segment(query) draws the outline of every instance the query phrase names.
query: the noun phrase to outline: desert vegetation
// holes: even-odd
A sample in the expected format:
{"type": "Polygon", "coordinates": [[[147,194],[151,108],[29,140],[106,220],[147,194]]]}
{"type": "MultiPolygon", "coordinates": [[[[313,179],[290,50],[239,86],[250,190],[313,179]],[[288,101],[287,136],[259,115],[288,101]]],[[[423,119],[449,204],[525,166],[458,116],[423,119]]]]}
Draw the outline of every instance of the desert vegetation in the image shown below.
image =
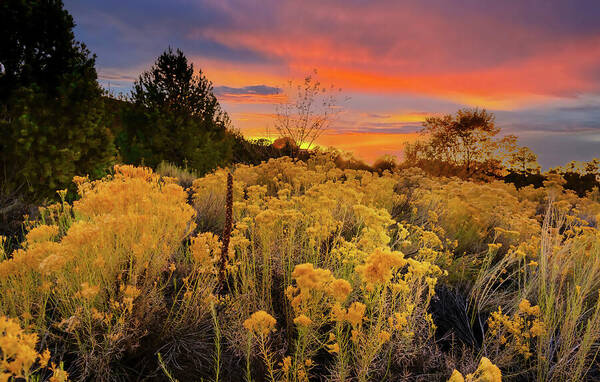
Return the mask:
{"type": "MultiPolygon", "coordinates": [[[[596,357],[600,328],[598,291],[600,255],[598,223],[600,204],[594,193],[582,198],[563,187],[564,179],[553,175],[541,188],[521,187],[499,181],[482,182],[431,176],[418,169],[382,173],[338,168],[330,155],[322,154],[305,161],[280,158],[257,165],[237,165],[193,180],[187,191],[178,184],[179,178],[163,175],[146,168],[121,165],[101,181],[75,177],[79,197],[72,204],[64,201],[42,208],[40,221],[29,222],[25,243],[0,261],[0,311],[6,323],[2,333],[3,376],[46,378],[63,370],[73,379],[169,378],[181,380],[441,380],[509,380],[570,381],[593,380],[598,374],[596,357]],[[230,222],[225,218],[228,205],[232,212],[230,222]]],[[[189,184],[190,174],[181,170],[181,181],[189,184]]]]}
{"type": "Polygon", "coordinates": [[[98,83],[93,54],[73,37],[74,21],[60,1],[8,1],[1,3],[0,108],[0,381],[287,381],[471,381],[595,381],[600,379],[600,161],[576,162],[542,172],[535,153],[496,126],[494,113],[478,107],[426,118],[418,141],[405,146],[403,159],[387,155],[370,164],[338,150],[314,145],[340,112],[341,89],[321,84],[315,71],[298,83],[289,82],[292,93],[275,110],[278,140],[248,140],[235,128],[213,92],[212,83],[177,49],[169,47],[136,80],[130,95],[107,94],[98,83]]]}

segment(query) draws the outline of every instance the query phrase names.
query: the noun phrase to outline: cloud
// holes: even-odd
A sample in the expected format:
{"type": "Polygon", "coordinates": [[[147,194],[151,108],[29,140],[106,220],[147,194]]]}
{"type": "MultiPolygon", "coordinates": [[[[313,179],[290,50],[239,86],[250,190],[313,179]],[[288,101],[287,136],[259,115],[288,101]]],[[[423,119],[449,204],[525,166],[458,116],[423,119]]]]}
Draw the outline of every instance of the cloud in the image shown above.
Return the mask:
{"type": "Polygon", "coordinates": [[[218,98],[223,101],[237,103],[275,103],[284,101],[286,99],[281,88],[264,85],[251,85],[249,86],[239,87],[219,86],[215,87],[214,91],[218,98]]]}
{"type": "Polygon", "coordinates": [[[414,1],[394,2],[319,2],[309,1],[301,3],[287,2],[268,3],[272,8],[270,14],[273,18],[268,20],[238,3],[228,10],[235,12],[234,22],[227,28],[204,26],[196,28],[194,35],[202,39],[215,41],[234,49],[246,49],[258,52],[264,57],[284,62],[294,71],[301,72],[314,67],[343,87],[371,91],[408,92],[446,97],[472,103],[512,104],[542,97],[570,97],[580,93],[600,91],[600,78],[590,81],[590,76],[600,64],[600,28],[592,22],[589,12],[599,11],[599,6],[587,2],[587,11],[562,6],[528,7],[513,3],[509,11],[504,11],[489,1],[480,2],[466,1],[461,7],[437,1],[432,5],[414,1]]]}
{"type": "MultiPolygon", "coordinates": [[[[236,64],[240,73],[253,74],[255,70],[244,70],[249,65],[261,66],[272,74],[269,86],[285,72],[297,77],[316,66],[325,77],[348,90],[421,94],[455,100],[468,104],[484,104],[505,109],[554,97],[572,97],[585,93],[600,93],[600,24],[596,22],[600,11],[600,2],[581,0],[577,7],[555,0],[540,3],[510,1],[498,5],[495,1],[461,0],[459,5],[439,0],[426,3],[417,0],[368,2],[355,0],[286,2],[267,0],[259,3],[236,0],[178,0],[166,3],[158,0],[125,2],[116,0],[80,2],[69,0],[66,5],[79,22],[78,34],[98,55],[99,65],[123,68],[143,62],[149,64],[169,45],[182,48],[200,69],[209,64],[217,77],[221,63],[236,64]]],[[[225,86],[245,86],[249,85],[220,82],[225,86]]]]}
{"type": "Polygon", "coordinates": [[[226,86],[221,86],[215,87],[216,94],[235,94],[240,95],[245,94],[268,95],[276,95],[282,92],[281,88],[264,85],[252,85],[239,88],[230,87],[226,86]]]}
{"type": "MultiPolygon", "coordinates": [[[[255,51],[242,48],[234,49],[210,39],[200,39],[192,33],[199,24],[205,27],[228,29],[233,21],[232,16],[222,10],[219,6],[208,1],[198,1],[176,0],[166,2],[161,0],[135,1],[105,0],[87,1],[65,0],[65,7],[75,18],[77,39],[83,41],[97,56],[98,65],[124,69],[144,63],[149,66],[162,52],[170,46],[181,49],[188,55],[194,55],[209,59],[217,58],[223,60],[237,62],[265,62],[265,58],[255,51]]],[[[196,64],[201,68],[202,61],[196,64]]]]}
{"type": "Polygon", "coordinates": [[[272,122],[273,104],[281,101],[282,93],[278,91],[287,79],[297,79],[315,67],[323,81],[340,87],[352,98],[345,106],[348,112],[333,127],[339,132],[358,134],[351,144],[370,146],[370,156],[377,150],[370,137],[386,150],[385,132],[417,131],[425,116],[437,113],[451,113],[464,106],[484,106],[497,115],[497,124],[506,131],[553,144],[535,146],[550,153],[539,155],[545,162],[571,151],[574,156],[589,155],[594,146],[581,141],[598,135],[600,114],[600,2],[596,0],[497,1],[493,0],[379,0],[306,0],[299,2],[272,0],[251,1],[243,0],[130,0],[65,0],[66,8],[72,13],[77,24],[76,36],[98,55],[97,62],[101,82],[123,90],[169,46],[183,49],[190,60],[213,82],[220,101],[233,118],[235,125],[244,131],[264,131],[272,122]],[[554,136],[571,134],[580,138],[563,141],[573,147],[548,152],[561,141],[544,137],[548,134],[554,136]]]}

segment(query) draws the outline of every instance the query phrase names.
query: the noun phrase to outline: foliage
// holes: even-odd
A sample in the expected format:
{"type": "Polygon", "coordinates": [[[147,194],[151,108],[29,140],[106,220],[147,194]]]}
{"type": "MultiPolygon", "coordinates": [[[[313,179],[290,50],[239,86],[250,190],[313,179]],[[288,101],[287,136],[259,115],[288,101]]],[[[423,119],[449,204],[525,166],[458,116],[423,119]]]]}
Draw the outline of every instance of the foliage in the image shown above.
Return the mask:
{"type": "Polygon", "coordinates": [[[162,165],[162,176],[145,167],[117,166],[114,174],[99,181],[76,177],[80,199],[70,204],[64,201],[42,210],[42,219],[29,227],[23,249],[0,252],[0,313],[40,336],[34,352],[53,349],[51,362],[64,361],[71,378],[107,380],[118,375],[131,379],[167,373],[171,380],[210,379],[235,380],[304,381],[317,379],[337,381],[403,380],[497,381],[503,380],[592,381],[595,377],[600,326],[599,298],[600,262],[599,234],[600,204],[596,196],[582,197],[564,188],[565,179],[551,174],[540,188],[514,186],[500,181],[484,183],[427,176],[420,169],[380,173],[336,167],[336,153],[316,154],[304,162],[281,157],[256,166],[239,165],[197,178],[172,166],[162,165]],[[458,303],[441,290],[455,288],[467,296],[464,326],[449,327],[446,320],[443,337],[437,335],[440,306],[458,303]],[[233,226],[226,253],[222,245],[228,174],[232,174],[233,226]],[[193,183],[188,193],[176,184],[177,178],[193,183]],[[224,286],[218,280],[221,258],[225,259],[224,286]],[[461,343],[459,331],[471,331],[472,341],[461,343]],[[128,367],[135,362],[138,372],[128,367]]]}
{"type": "Polygon", "coordinates": [[[68,73],[77,72],[88,67],[89,61],[85,47],[74,41],[73,29],[74,25],[72,17],[63,7],[63,2],[59,0],[40,1],[22,0],[6,0],[0,6],[0,32],[3,37],[0,42],[0,89],[2,89],[0,99],[3,103],[10,97],[11,93],[23,87],[27,88],[34,84],[44,93],[57,94],[56,89],[60,87],[64,80],[63,76],[68,73]]]}
{"type": "Polygon", "coordinates": [[[134,107],[126,108],[122,127],[117,137],[117,142],[122,158],[126,163],[143,164],[155,167],[163,160],[181,166],[187,166],[203,174],[221,165],[228,163],[232,158],[232,142],[227,132],[230,124],[228,116],[221,108],[212,90],[212,85],[201,72],[195,73],[193,64],[189,63],[182,51],[169,49],[159,56],[152,68],[141,75],[135,83],[130,97],[134,107]]]}
{"type": "Polygon", "coordinates": [[[420,159],[435,160],[466,168],[467,173],[473,172],[475,165],[488,161],[495,149],[492,138],[498,134],[499,130],[494,124],[495,116],[484,109],[461,109],[454,115],[435,116],[426,118],[421,133],[428,135],[428,140],[407,146],[406,155],[407,160],[414,162],[420,159]]]}
{"type": "Polygon", "coordinates": [[[540,173],[540,167],[537,161],[537,156],[530,148],[526,147],[520,147],[515,150],[511,152],[508,161],[509,169],[519,173],[523,174],[540,173]]]}
{"type": "Polygon", "coordinates": [[[47,349],[41,353],[36,352],[36,346],[39,340],[37,333],[28,333],[20,327],[19,322],[13,319],[2,316],[0,318],[0,353],[2,360],[0,363],[0,380],[6,381],[12,378],[28,381],[35,381],[34,375],[46,368],[52,370],[52,375],[49,380],[52,382],[63,382],[67,380],[68,374],[62,369],[62,365],[58,367],[54,364],[49,364],[51,354],[47,349]]]}
{"type": "Polygon", "coordinates": [[[562,175],[566,182],[564,186],[568,189],[575,191],[580,196],[585,196],[586,193],[590,192],[595,188],[600,188],[600,160],[596,158],[587,162],[573,161],[562,167],[551,169],[549,173],[557,173],[562,175]]]}
{"type": "Polygon", "coordinates": [[[539,173],[539,166],[537,162],[537,156],[528,147],[518,147],[517,142],[517,136],[509,135],[497,139],[500,130],[495,124],[495,116],[484,109],[474,109],[459,109],[455,115],[434,116],[426,118],[421,131],[423,138],[413,143],[406,144],[404,150],[404,167],[419,167],[431,174],[438,176],[459,176],[465,178],[476,178],[503,177],[508,170],[521,174],[539,173]]]}
{"type": "Polygon", "coordinates": [[[490,267],[483,267],[473,289],[473,298],[481,310],[500,305],[497,312],[492,314],[490,325],[492,329],[484,344],[486,353],[502,367],[517,373],[529,375],[531,380],[546,381],[574,381],[587,380],[587,376],[596,361],[597,349],[594,345],[600,336],[600,314],[597,289],[600,271],[597,264],[599,255],[597,222],[598,204],[588,199],[580,199],[569,191],[565,192],[559,177],[545,183],[550,205],[541,224],[541,232],[530,240],[510,247],[509,252],[496,264],[490,267]]]}
{"type": "Polygon", "coordinates": [[[111,133],[105,126],[99,89],[95,81],[95,73],[90,73],[90,77],[69,80],[60,87],[58,97],[53,98],[31,89],[22,89],[15,93],[15,97],[0,120],[0,146],[3,182],[1,191],[5,195],[25,195],[28,199],[37,201],[53,196],[56,190],[68,186],[72,177],[77,174],[88,175],[97,179],[106,173],[106,169],[113,160],[114,150],[111,133]]]}
{"type": "Polygon", "coordinates": [[[482,358],[477,369],[474,373],[466,375],[466,380],[459,371],[454,370],[448,382],[502,382],[502,375],[500,369],[495,365],[486,357],[482,357],[482,358]]]}
{"type": "Polygon", "coordinates": [[[177,183],[185,189],[186,189],[192,186],[193,181],[199,177],[196,171],[192,169],[186,168],[181,168],[173,164],[163,161],[159,163],[156,169],[156,173],[163,177],[176,179],[177,183]]]}
{"type": "Polygon", "coordinates": [[[229,134],[233,142],[233,162],[237,163],[257,165],[272,158],[277,158],[294,154],[301,154],[298,156],[309,156],[311,152],[296,153],[294,147],[280,147],[270,140],[265,138],[246,139],[239,130],[230,129],[229,134]]]}
{"type": "Polygon", "coordinates": [[[102,92],[96,81],[95,59],[84,46],[75,41],[72,30],[74,26],[72,18],[64,9],[61,1],[16,1],[10,0],[1,4],[3,37],[0,49],[0,86],[2,90],[0,97],[0,150],[1,180],[0,198],[16,199],[23,196],[29,200],[39,201],[53,196],[56,190],[68,186],[74,175],[103,176],[114,156],[112,136],[106,126],[101,97],[102,92]]]}
{"type": "Polygon", "coordinates": [[[210,296],[210,256],[205,256],[204,237],[192,239],[188,250],[181,248],[182,241],[193,229],[193,210],[186,203],[187,195],[179,186],[161,180],[147,168],[116,167],[114,176],[101,181],[91,182],[84,178],[76,179],[81,199],[72,206],[66,203],[50,206],[44,213],[46,223],[32,228],[27,235],[25,249],[14,252],[11,258],[0,264],[1,312],[12,317],[20,317],[25,325],[31,325],[45,335],[55,333],[49,340],[66,353],[75,352],[80,366],[74,375],[78,378],[93,377],[100,380],[110,378],[111,369],[127,351],[136,349],[150,328],[165,338],[182,329],[188,330],[209,313],[204,307],[210,296]],[[177,269],[186,270],[185,281],[177,277],[177,269]],[[164,292],[175,288],[173,296],[164,301],[164,292]]]}

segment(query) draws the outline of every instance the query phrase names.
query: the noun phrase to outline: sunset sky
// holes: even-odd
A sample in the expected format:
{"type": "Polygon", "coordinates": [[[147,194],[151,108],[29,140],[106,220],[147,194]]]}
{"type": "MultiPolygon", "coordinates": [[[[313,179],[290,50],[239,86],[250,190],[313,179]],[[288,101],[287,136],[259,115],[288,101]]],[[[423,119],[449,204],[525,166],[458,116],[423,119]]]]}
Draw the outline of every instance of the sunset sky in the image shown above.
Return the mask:
{"type": "Polygon", "coordinates": [[[285,1],[281,0],[176,0],[164,1],[66,0],[65,5],[77,23],[76,38],[85,43],[97,57],[97,66],[101,83],[114,92],[128,92],[134,79],[151,65],[168,46],[181,49],[214,84],[217,95],[236,126],[248,136],[265,136],[268,127],[273,130],[274,103],[281,101],[281,88],[287,79],[299,79],[316,67],[322,82],[343,88],[344,110],[319,142],[353,152],[370,161],[385,153],[400,154],[402,143],[414,137],[426,115],[449,113],[466,106],[480,106],[494,112],[503,133],[518,134],[521,143],[535,150],[544,169],[573,160],[587,160],[600,155],[600,0],[584,0],[416,0],[412,1],[322,0],[285,1]]]}

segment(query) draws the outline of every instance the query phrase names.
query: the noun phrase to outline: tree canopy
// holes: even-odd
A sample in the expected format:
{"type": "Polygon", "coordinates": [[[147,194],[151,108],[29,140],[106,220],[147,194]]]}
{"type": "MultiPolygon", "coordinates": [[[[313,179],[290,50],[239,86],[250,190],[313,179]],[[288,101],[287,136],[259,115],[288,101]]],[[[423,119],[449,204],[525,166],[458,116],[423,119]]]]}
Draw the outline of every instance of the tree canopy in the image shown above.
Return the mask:
{"type": "Polygon", "coordinates": [[[193,64],[189,62],[182,51],[170,48],[160,55],[152,67],[137,79],[130,97],[133,107],[127,112],[123,129],[118,136],[117,142],[124,160],[128,163],[149,165],[154,167],[164,160],[179,165],[187,165],[202,173],[209,171],[231,159],[231,142],[227,133],[230,126],[229,117],[222,109],[213,91],[212,85],[200,70],[196,73],[193,64]]]}
{"type": "Polygon", "coordinates": [[[102,99],[102,91],[97,82],[94,56],[81,44],[73,39],[73,19],[63,7],[62,1],[48,0],[8,0],[0,3],[0,30],[3,36],[0,41],[0,157],[2,184],[0,198],[17,194],[33,200],[52,196],[56,189],[63,188],[70,184],[74,175],[101,176],[114,156],[112,136],[106,125],[102,99]]]}
{"type": "Polygon", "coordinates": [[[430,117],[425,120],[423,132],[430,135],[430,143],[434,157],[459,165],[463,165],[469,171],[472,167],[474,162],[481,161],[491,148],[491,139],[500,131],[495,125],[495,116],[484,109],[461,109],[454,115],[449,114],[442,117],[430,117]]]}
{"type": "Polygon", "coordinates": [[[230,123],[228,115],[222,110],[216,97],[213,93],[212,83],[204,75],[200,69],[196,75],[194,71],[194,65],[188,61],[183,52],[178,49],[174,52],[171,47],[160,55],[151,69],[141,74],[135,83],[131,96],[134,103],[149,109],[160,108],[167,112],[180,113],[190,117],[197,118],[204,122],[207,128],[220,129],[229,127],[230,123]]]}
{"type": "Polygon", "coordinates": [[[540,173],[540,167],[537,160],[537,156],[530,148],[526,147],[518,147],[509,155],[508,163],[511,169],[518,172],[523,173],[540,173]]]}
{"type": "Polygon", "coordinates": [[[6,98],[14,91],[22,87],[28,87],[34,84],[44,91],[55,95],[65,76],[86,69],[93,68],[94,60],[83,45],[74,40],[73,28],[74,24],[73,18],[64,8],[61,0],[43,0],[39,1],[25,0],[7,0],[0,3],[0,33],[2,37],[0,41],[0,86],[2,98],[6,98]]]}
{"type": "Polygon", "coordinates": [[[497,137],[500,130],[495,124],[495,115],[483,109],[473,109],[460,109],[454,114],[428,117],[423,124],[421,132],[423,139],[405,146],[405,160],[407,164],[424,166],[428,162],[431,167],[440,170],[450,167],[454,171],[462,171],[465,175],[469,176],[475,173],[497,173],[506,166],[524,167],[529,170],[537,165],[536,158],[531,156],[531,151],[526,148],[518,148],[516,136],[508,135],[502,138],[497,137]]]}

